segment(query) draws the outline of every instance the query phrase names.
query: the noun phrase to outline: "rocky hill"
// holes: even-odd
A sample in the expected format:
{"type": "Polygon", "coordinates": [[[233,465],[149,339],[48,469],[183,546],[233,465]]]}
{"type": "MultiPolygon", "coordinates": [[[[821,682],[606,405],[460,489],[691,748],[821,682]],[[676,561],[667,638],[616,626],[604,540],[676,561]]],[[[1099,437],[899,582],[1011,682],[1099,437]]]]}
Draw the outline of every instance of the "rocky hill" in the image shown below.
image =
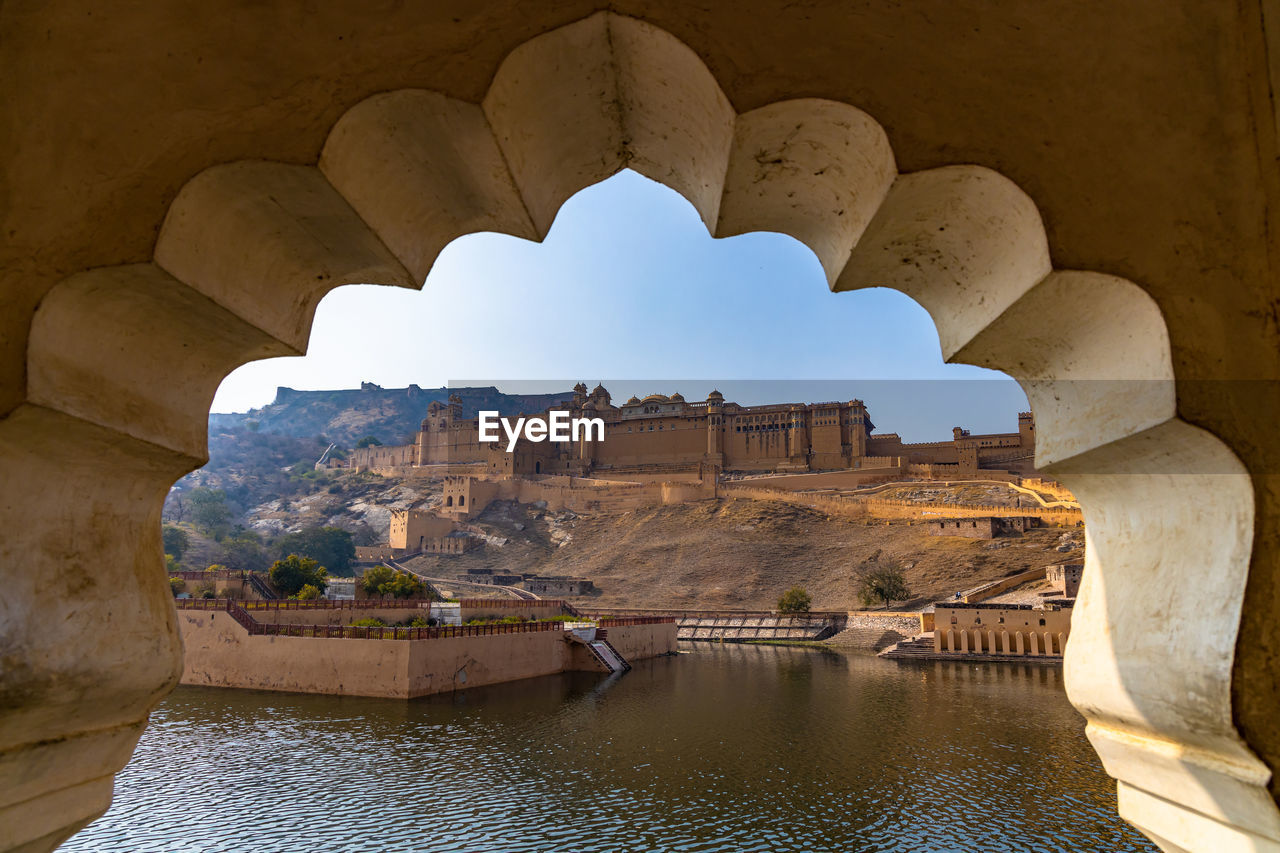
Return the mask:
{"type": "Polygon", "coordinates": [[[373,436],[386,445],[408,443],[418,428],[431,402],[446,402],[451,393],[461,398],[464,417],[475,417],[477,410],[497,410],[505,416],[540,411],[572,396],[572,392],[527,395],[507,394],[492,386],[424,389],[416,385],[390,390],[367,382],[358,389],[308,391],[279,387],[274,401],[269,405],[243,413],[210,415],[210,434],[245,429],[300,438],[325,437],[341,446],[349,446],[365,436],[373,436]]]}
{"type": "Polygon", "coordinates": [[[891,560],[902,568],[914,597],[922,602],[950,596],[955,592],[1031,568],[1083,558],[1083,530],[1043,528],[1019,536],[987,541],[931,536],[926,525],[905,520],[847,519],[781,502],[729,499],[586,516],[508,502],[493,503],[474,523],[487,537],[483,548],[456,556],[423,556],[409,562],[417,570],[432,577],[463,578],[468,568],[490,568],[500,572],[579,576],[591,579],[601,592],[581,602],[603,606],[757,609],[773,609],[780,594],[792,585],[802,585],[812,594],[814,609],[847,609],[860,607],[856,592],[861,573],[891,560]]]}

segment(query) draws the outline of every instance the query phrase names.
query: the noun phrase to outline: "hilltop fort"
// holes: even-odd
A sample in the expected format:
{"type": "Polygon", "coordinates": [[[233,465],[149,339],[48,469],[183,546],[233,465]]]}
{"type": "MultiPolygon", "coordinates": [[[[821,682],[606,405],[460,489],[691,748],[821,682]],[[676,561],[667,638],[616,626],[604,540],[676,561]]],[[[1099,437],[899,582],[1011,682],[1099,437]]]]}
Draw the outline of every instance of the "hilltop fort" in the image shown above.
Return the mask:
{"type": "Polygon", "coordinates": [[[679,480],[712,468],[735,474],[801,474],[818,472],[855,471],[884,475],[904,473],[928,477],[958,479],[1028,472],[1034,455],[1035,425],[1031,412],[1018,414],[1017,432],[977,435],[957,426],[950,441],[905,444],[895,432],[878,434],[863,400],[745,406],[727,401],[715,390],[703,401],[688,401],[679,393],[633,397],[617,406],[602,384],[590,392],[580,382],[570,398],[541,412],[544,419],[551,410],[567,411],[574,417],[601,418],[606,427],[603,441],[520,443],[509,453],[503,443],[481,442],[478,419],[464,417],[462,399],[452,394],[447,402],[432,402],[412,444],[354,449],[347,463],[354,469],[408,477],[417,469],[465,465],[465,473],[495,477],[551,475],[651,481],[656,475],[679,480]]]}

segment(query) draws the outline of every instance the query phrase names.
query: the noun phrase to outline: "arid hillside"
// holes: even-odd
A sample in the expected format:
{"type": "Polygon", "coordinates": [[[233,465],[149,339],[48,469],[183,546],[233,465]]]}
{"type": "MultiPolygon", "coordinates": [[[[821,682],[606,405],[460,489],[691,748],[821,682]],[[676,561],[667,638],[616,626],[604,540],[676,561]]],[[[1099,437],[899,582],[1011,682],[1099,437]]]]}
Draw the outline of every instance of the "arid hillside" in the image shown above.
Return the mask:
{"type": "Polygon", "coordinates": [[[856,595],[859,576],[880,563],[894,560],[902,567],[915,598],[934,599],[1024,569],[1082,558],[1083,531],[1046,528],[1015,537],[987,541],[929,536],[926,526],[905,521],[849,520],[779,502],[734,499],[587,516],[549,512],[531,506],[508,503],[493,504],[475,525],[488,535],[484,548],[464,555],[419,557],[410,564],[425,575],[461,578],[469,568],[587,577],[594,581],[601,594],[585,601],[600,605],[772,609],[780,593],[797,583],[812,593],[814,609],[843,609],[861,606],[856,595]]]}

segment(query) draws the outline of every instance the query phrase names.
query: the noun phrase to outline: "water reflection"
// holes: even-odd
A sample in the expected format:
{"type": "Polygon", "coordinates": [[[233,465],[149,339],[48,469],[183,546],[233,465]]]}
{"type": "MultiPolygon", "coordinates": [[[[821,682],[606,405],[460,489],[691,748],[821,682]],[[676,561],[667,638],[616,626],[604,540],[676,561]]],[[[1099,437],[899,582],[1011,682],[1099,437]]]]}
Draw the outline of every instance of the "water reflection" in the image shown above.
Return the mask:
{"type": "Polygon", "coordinates": [[[586,673],[566,674],[411,702],[180,688],[157,710],[134,759],[120,776],[112,810],[64,849],[100,851],[584,851],[962,851],[1155,850],[1115,816],[1113,788],[1083,736],[1083,721],[1066,702],[1057,669],[1028,665],[902,664],[811,649],[698,644],[690,654],[640,663],[623,678],[607,681],[586,673]]]}

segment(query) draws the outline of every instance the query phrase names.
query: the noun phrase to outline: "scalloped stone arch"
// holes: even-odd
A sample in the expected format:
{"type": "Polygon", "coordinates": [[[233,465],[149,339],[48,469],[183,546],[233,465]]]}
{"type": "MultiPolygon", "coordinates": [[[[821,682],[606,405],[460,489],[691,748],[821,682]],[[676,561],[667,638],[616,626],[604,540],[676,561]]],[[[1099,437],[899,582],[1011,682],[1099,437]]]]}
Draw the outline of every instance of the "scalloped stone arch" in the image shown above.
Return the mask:
{"type": "MultiPolygon", "coordinates": [[[[40,703],[7,714],[2,750],[11,785],[0,815],[0,849],[47,849],[107,808],[112,776],[127,761],[149,711],[178,678],[181,648],[160,558],[159,511],[172,481],[206,461],[206,418],[213,395],[224,375],[248,360],[304,351],[315,307],[328,290],[348,282],[420,287],[440,250],[458,236],[486,229],[539,240],[570,195],[627,167],[661,182],[688,198],[715,237],[764,230],[791,234],[814,250],[834,291],[884,285],[909,294],[934,317],[945,358],[1003,370],[1026,388],[1039,425],[1037,463],[1079,494],[1088,516],[1088,561],[1066,663],[1067,688],[1108,771],[1119,780],[1120,811],[1166,849],[1280,849],[1280,815],[1266,788],[1270,771],[1249,750],[1232,724],[1231,674],[1252,541],[1253,491],[1243,466],[1216,437],[1177,419],[1168,334],[1156,304],[1134,283],[1092,272],[1055,271],[1038,209],[1014,183],[987,168],[959,165],[899,175],[885,130],[855,106],[816,99],[787,100],[737,115],[702,60],[672,35],[634,19],[600,13],[524,43],[505,59],[480,105],[417,89],[383,93],[356,105],[335,124],[315,167],[258,161],[216,165],[187,182],[169,209],[150,263],[98,269],[70,277],[52,290],[36,313],[28,353],[30,404],[10,417],[52,435],[46,450],[78,465],[49,500],[14,510],[32,522],[10,547],[31,547],[52,518],[72,535],[66,559],[97,558],[106,617],[55,595],[36,577],[20,577],[5,597],[23,645],[13,651],[23,688],[40,703]],[[88,662],[47,624],[114,632],[117,642],[88,662]]],[[[28,454],[20,475],[39,483],[50,474],[44,454],[28,454]]]]}

